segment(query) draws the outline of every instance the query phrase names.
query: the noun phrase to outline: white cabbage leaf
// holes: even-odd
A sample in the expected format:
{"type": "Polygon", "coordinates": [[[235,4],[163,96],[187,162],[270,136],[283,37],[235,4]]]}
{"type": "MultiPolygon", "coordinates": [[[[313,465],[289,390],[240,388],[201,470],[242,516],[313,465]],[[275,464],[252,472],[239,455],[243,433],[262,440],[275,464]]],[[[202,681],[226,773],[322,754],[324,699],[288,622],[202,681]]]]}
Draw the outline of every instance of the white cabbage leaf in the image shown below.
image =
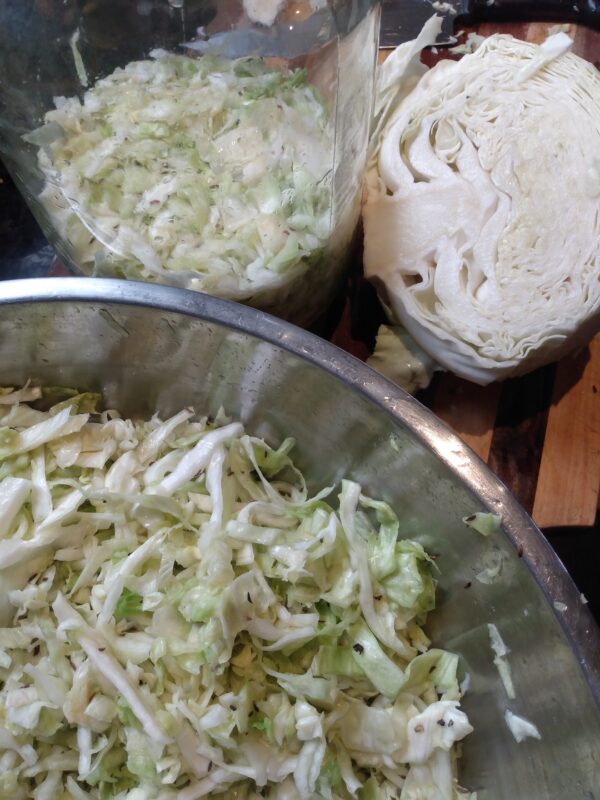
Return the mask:
{"type": "Polygon", "coordinates": [[[374,352],[367,360],[368,365],[411,394],[427,387],[431,381],[434,373],[439,367],[436,363],[415,341],[401,326],[380,325],[377,334],[374,352]]]}

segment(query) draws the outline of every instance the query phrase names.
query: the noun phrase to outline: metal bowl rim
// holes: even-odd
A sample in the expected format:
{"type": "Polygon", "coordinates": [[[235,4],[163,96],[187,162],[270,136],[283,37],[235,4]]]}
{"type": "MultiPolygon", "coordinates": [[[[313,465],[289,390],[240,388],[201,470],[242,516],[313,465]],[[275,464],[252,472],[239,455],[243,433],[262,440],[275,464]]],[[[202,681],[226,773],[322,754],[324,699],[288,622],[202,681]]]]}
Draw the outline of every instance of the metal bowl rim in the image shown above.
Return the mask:
{"type": "Polygon", "coordinates": [[[462,481],[482,506],[502,516],[504,533],[526,564],[532,577],[541,588],[555,617],[566,635],[599,710],[600,706],[600,630],[566,569],[540,530],[501,481],[475,453],[435,415],[415,399],[353,356],[318,336],[256,309],[209,295],[157,284],[109,279],[68,277],[64,278],[39,278],[3,281],[0,291],[0,306],[71,302],[149,307],[159,311],[198,318],[261,339],[285,350],[325,371],[378,406],[398,424],[406,427],[462,481]],[[566,611],[557,610],[554,603],[567,605],[566,611]]]}

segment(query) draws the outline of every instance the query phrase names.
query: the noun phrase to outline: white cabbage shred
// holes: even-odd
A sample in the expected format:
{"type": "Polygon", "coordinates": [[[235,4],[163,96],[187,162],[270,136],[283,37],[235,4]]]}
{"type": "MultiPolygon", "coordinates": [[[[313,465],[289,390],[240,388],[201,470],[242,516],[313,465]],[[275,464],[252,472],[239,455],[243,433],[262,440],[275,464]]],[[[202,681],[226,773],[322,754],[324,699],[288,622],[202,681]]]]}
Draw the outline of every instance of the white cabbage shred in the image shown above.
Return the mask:
{"type": "Polygon", "coordinates": [[[463,518],[462,521],[469,527],[481,534],[482,536],[487,537],[499,531],[502,523],[502,516],[487,512],[476,512],[463,518]]]}
{"type": "Polygon", "coordinates": [[[475,576],[476,580],[485,585],[492,585],[501,574],[504,562],[504,556],[499,550],[493,550],[482,559],[483,567],[475,576]]]}
{"type": "Polygon", "coordinates": [[[274,449],[219,413],[217,423],[186,409],[165,421],[121,419],[116,411],[97,412],[98,395],[29,390],[0,392],[0,518],[0,798],[191,800],[212,794],[251,800],[265,794],[280,799],[458,800],[455,744],[473,730],[459,705],[458,656],[430,646],[421,626],[435,602],[430,558],[418,542],[401,539],[398,518],[386,503],[365,497],[356,482],[342,481],[338,510],[326,501],[332,487],[312,496],[289,455],[292,439],[274,449]]]}
{"type": "Polygon", "coordinates": [[[466,37],[464,43],[449,48],[449,52],[457,54],[465,54],[474,52],[485,40],[486,37],[473,32],[469,32],[466,37]]]}
{"type": "Polygon", "coordinates": [[[308,82],[306,70],[270,69],[261,58],[246,58],[229,61],[208,55],[196,58],[155,51],[153,59],[131,63],[96,82],[82,98],[55,98],[56,109],[46,113],[44,126],[24,137],[39,148],[39,163],[47,182],[40,198],[77,266],[88,274],[103,274],[170,283],[264,306],[281,301],[286,316],[293,316],[293,305],[315,307],[314,295],[330,286],[323,269],[323,250],[332,232],[332,203],[333,137],[330,112],[316,89],[308,82]]]}
{"type": "Polygon", "coordinates": [[[505,721],[516,742],[519,743],[528,738],[542,739],[541,735],[537,727],[528,720],[515,714],[507,709],[505,712],[505,721]]]}
{"type": "MultiPolygon", "coordinates": [[[[566,51],[572,41],[561,31],[539,46],[504,35],[493,35],[459,61],[442,60],[412,88],[392,65],[394,80],[385,86],[385,104],[379,104],[363,215],[365,234],[365,270],[394,316],[433,359],[460,376],[482,384],[525,372],[555,359],[591,337],[600,324],[600,216],[598,206],[600,147],[600,73],[593,65],[566,51]]],[[[415,68],[415,43],[389,58],[415,68]]]]}
{"type": "Polygon", "coordinates": [[[516,695],[512,678],[512,674],[507,657],[510,653],[509,649],[502,638],[496,625],[491,622],[488,626],[488,630],[491,646],[494,656],[493,662],[497,669],[507,695],[511,699],[515,699],[516,695]]]}

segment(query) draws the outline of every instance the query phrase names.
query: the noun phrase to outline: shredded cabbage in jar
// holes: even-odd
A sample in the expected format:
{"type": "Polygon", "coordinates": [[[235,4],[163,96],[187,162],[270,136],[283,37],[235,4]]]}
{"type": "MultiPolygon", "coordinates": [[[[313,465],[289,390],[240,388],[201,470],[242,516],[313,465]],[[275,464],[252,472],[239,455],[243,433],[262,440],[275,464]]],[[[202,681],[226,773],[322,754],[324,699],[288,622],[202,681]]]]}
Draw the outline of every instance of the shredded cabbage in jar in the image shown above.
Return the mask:
{"type": "Polygon", "coordinates": [[[439,800],[458,798],[455,743],[473,730],[459,706],[458,656],[431,646],[421,626],[435,602],[430,558],[418,542],[401,539],[398,518],[388,504],[365,496],[356,482],[342,481],[338,507],[327,502],[332,486],[312,496],[290,456],[292,439],[274,449],[220,412],[213,421],[185,408],[167,420],[133,421],[113,411],[97,412],[97,395],[26,388],[0,392],[0,797],[42,800],[95,798],[193,800],[212,793],[234,798],[287,798],[439,800]]]}
{"type": "Polygon", "coordinates": [[[69,245],[74,261],[86,273],[167,282],[237,300],[248,300],[263,291],[288,285],[311,270],[319,270],[323,248],[331,234],[333,138],[328,109],[303,70],[272,69],[260,58],[227,60],[208,55],[196,58],[154,51],[152,60],[133,62],[95,83],[82,98],[55,98],[56,109],[45,114],[45,125],[24,138],[39,147],[39,164],[47,180],[41,199],[60,235],[69,245]]]}

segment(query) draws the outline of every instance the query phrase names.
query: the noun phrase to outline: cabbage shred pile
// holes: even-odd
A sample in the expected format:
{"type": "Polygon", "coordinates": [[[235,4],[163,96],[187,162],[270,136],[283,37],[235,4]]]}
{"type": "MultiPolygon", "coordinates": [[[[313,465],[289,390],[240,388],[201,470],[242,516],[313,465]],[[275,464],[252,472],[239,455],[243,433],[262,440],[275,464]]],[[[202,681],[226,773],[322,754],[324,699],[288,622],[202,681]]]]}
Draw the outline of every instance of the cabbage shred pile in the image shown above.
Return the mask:
{"type": "Polygon", "coordinates": [[[235,798],[346,799],[453,800],[460,792],[455,779],[456,743],[472,730],[460,707],[456,655],[431,647],[421,626],[435,602],[430,558],[418,542],[401,539],[398,518],[386,503],[365,497],[356,483],[343,480],[336,509],[326,501],[331,488],[310,497],[304,479],[290,458],[292,439],[273,449],[219,412],[216,419],[199,418],[188,408],[166,420],[132,421],[113,411],[97,412],[97,395],[24,388],[0,390],[0,689],[0,798],[46,800],[96,798],[190,800],[212,794],[235,798]]]}
{"type": "Polygon", "coordinates": [[[331,173],[333,162],[333,139],[327,108],[303,70],[270,69],[259,57],[229,61],[206,55],[199,59],[156,51],[152,60],[133,62],[98,81],[82,98],[55,98],[56,109],[45,114],[45,125],[24,138],[39,147],[39,164],[47,180],[41,199],[76,264],[86,272],[173,283],[237,300],[251,298],[258,292],[278,287],[318,266],[331,229],[331,173]]]}

